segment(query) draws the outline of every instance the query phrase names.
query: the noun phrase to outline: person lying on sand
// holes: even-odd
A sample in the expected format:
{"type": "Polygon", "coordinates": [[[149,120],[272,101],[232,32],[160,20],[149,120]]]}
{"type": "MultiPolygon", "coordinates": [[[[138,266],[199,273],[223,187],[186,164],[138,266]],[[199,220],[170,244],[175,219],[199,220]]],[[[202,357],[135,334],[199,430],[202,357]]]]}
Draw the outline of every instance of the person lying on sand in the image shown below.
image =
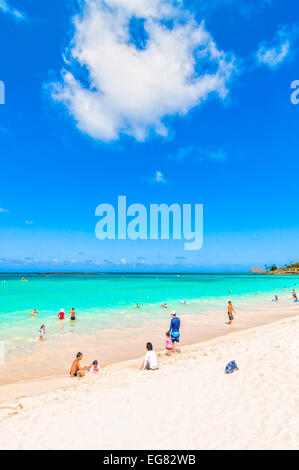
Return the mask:
{"type": "Polygon", "coordinates": [[[148,342],[146,345],[147,352],[141,366],[141,370],[157,370],[159,367],[157,354],[153,349],[152,343],[148,342]]]}
{"type": "Polygon", "coordinates": [[[32,317],[34,317],[36,315],[38,315],[38,313],[36,309],[33,310],[33,311],[28,314],[32,317]]]}
{"type": "Polygon", "coordinates": [[[84,355],[80,352],[78,352],[76,356],[76,359],[73,361],[70,372],[70,375],[74,377],[83,377],[88,369],[85,365],[83,368],[80,365],[80,361],[82,360],[83,356],[84,355]]]}
{"type": "Polygon", "coordinates": [[[233,319],[234,319],[233,314],[234,313],[236,313],[234,309],[231,301],[229,301],[228,304],[228,312],[229,322],[227,323],[231,324],[233,319]]]}

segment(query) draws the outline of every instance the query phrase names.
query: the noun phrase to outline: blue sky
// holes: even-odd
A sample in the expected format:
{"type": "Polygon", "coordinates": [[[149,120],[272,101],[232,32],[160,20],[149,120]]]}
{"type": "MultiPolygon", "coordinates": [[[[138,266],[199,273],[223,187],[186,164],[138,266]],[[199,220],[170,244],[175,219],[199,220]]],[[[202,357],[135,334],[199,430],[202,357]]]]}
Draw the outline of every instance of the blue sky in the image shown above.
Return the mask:
{"type": "Polygon", "coordinates": [[[0,270],[169,271],[247,271],[251,266],[296,261],[299,250],[298,193],[297,187],[299,107],[291,103],[291,82],[299,78],[298,64],[299,42],[299,6],[296,0],[223,1],[98,0],[91,9],[89,2],[63,1],[41,2],[37,0],[0,0],[0,80],[5,83],[5,104],[0,106],[0,270]],[[184,251],[184,241],[116,240],[99,241],[95,236],[95,208],[102,203],[116,204],[118,195],[127,195],[128,204],[138,202],[147,206],[152,203],[202,203],[204,207],[204,245],[200,251],[184,251]]]}

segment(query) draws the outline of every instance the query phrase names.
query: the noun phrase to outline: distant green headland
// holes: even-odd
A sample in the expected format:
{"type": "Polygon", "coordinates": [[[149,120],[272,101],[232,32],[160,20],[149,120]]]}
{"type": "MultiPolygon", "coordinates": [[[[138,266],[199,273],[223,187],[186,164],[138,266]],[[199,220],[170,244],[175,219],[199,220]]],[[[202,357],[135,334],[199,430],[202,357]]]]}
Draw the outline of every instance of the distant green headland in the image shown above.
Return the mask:
{"type": "Polygon", "coordinates": [[[299,262],[296,262],[289,265],[285,265],[284,267],[279,267],[275,264],[274,264],[270,266],[265,266],[265,269],[259,268],[260,267],[255,267],[250,270],[250,273],[257,274],[279,275],[299,275],[299,262]]]}

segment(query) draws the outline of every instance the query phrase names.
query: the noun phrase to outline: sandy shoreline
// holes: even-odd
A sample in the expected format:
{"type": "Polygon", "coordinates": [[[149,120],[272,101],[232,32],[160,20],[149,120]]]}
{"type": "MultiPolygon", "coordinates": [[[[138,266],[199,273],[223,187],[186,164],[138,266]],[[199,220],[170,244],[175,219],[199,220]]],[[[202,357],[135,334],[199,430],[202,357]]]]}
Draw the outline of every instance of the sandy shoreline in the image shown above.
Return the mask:
{"type": "Polygon", "coordinates": [[[0,407],[0,448],[5,449],[224,449],[295,449],[299,447],[298,396],[299,383],[298,368],[298,354],[299,316],[248,329],[183,348],[182,354],[170,357],[160,356],[160,370],[153,372],[142,372],[137,369],[141,358],[109,366],[100,374],[72,381],[72,385],[56,384],[61,387],[33,397],[19,399],[24,407],[19,410],[0,407]],[[224,366],[232,359],[236,360],[240,370],[231,375],[224,374],[224,366]],[[75,429],[84,429],[78,441],[75,429]]]}
{"type": "MultiPolygon", "coordinates": [[[[56,383],[66,386],[71,383],[68,374],[70,366],[76,352],[80,350],[84,353],[84,363],[88,363],[97,358],[103,367],[120,362],[140,357],[144,354],[144,346],[147,341],[153,342],[155,349],[160,350],[164,349],[165,339],[164,333],[168,330],[170,321],[170,312],[166,311],[164,320],[155,320],[150,324],[145,324],[124,330],[108,330],[98,331],[91,335],[74,335],[65,339],[59,344],[51,344],[48,340],[41,344],[37,353],[0,365],[0,403],[22,396],[32,395],[38,390],[42,392],[54,388],[56,383]]],[[[181,321],[181,337],[183,346],[206,341],[246,329],[267,324],[297,314],[299,310],[298,304],[290,301],[288,297],[282,297],[280,302],[257,303],[247,304],[240,302],[236,305],[237,314],[232,325],[226,325],[227,317],[223,311],[217,311],[199,315],[180,315],[181,321]]]]}

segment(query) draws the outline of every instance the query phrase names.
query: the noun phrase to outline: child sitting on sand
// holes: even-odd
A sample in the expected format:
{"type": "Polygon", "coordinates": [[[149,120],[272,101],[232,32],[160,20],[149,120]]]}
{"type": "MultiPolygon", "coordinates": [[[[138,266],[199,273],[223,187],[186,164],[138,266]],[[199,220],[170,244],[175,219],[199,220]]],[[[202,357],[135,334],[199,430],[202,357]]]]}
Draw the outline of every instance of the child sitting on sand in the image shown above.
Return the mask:
{"type": "Polygon", "coordinates": [[[165,347],[166,349],[166,355],[169,356],[171,355],[172,349],[172,344],[170,332],[168,332],[170,331],[166,332],[166,343],[165,347]]]}
{"type": "Polygon", "coordinates": [[[98,366],[98,361],[96,360],[95,359],[89,367],[88,370],[90,372],[99,372],[101,369],[99,365],[98,366]]]}

